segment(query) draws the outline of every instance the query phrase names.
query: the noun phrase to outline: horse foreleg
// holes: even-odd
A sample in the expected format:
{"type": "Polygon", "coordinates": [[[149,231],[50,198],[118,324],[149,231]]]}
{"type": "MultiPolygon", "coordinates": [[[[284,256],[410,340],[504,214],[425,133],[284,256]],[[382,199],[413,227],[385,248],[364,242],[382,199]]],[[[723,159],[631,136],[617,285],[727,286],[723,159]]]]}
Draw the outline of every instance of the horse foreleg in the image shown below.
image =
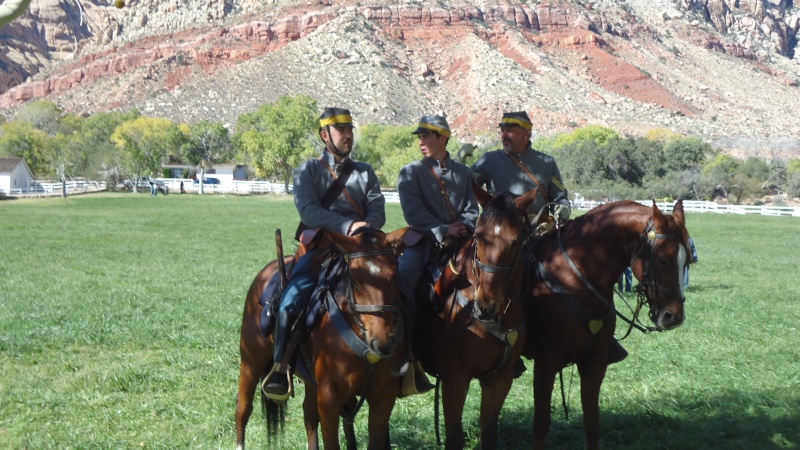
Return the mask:
{"type": "Polygon", "coordinates": [[[481,382],[481,388],[482,392],[481,399],[480,422],[481,436],[480,434],[481,445],[481,449],[487,450],[497,448],[499,415],[505,400],[512,384],[513,378],[512,366],[505,370],[499,373],[489,381],[481,382]]]}
{"type": "Polygon", "coordinates": [[[304,418],[304,422],[307,438],[307,446],[308,450],[319,450],[319,443],[318,430],[320,419],[317,404],[317,394],[316,387],[306,383],[305,388],[305,394],[303,404],[304,418]]]}
{"type": "Polygon", "coordinates": [[[544,449],[544,442],[551,425],[551,412],[552,392],[555,380],[555,371],[545,366],[546,365],[538,360],[534,362],[534,417],[533,422],[534,444],[534,449],[539,450],[544,449]]]}
{"type": "MultiPolygon", "coordinates": [[[[346,446],[347,450],[357,450],[357,443],[354,424],[355,417],[342,414],[343,429],[346,441],[346,446]]],[[[347,402],[345,410],[351,412],[355,410],[357,403],[356,399],[354,398],[347,402]]]]}
{"type": "Polygon", "coordinates": [[[446,432],[445,445],[446,450],[457,449],[463,449],[465,442],[462,420],[465,401],[469,387],[470,379],[462,376],[452,376],[442,380],[442,397],[444,409],[445,427],[446,432]]]}
{"type": "MultiPolygon", "coordinates": [[[[250,346],[243,342],[241,345],[241,355],[239,385],[236,404],[235,418],[236,428],[236,446],[237,450],[244,450],[245,446],[245,430],[252,412],[253,408],[254,395],[258,386],[258,382],[265,370],[271,356],[271,352],[250,346]]],[[[261,339],[254,339],[260,343],[261,339]]]]}
{"type": "Polygon", "coordinates": [[[601,360],[596,360],[577,364],[581,380],[581,401],[584,418],[583,419],[588,450],[598,450],[600,447],[600,425],[599,402],[599,395],[601,387],[605,374],[607,366],[605,359],[600,357],[601,360]]]}
{"type": "MultiPolygon", "coordinates": [[[[344,403],[339,400],[337,390],[324,382],[320,382],[317,393],[317,401],[318,413],[322,430],[323,443],[325,450],[340,450],[339,435],[339,422],[340,416],[344,403]]],[[[321,381],[318,373],[317,379],[321,381]]]]}
{"type": "Polygon", "coordinates": [[[396,387],[400,385],[393,377],[391,385],[395,387],[394,392],[391,390],[383,390],[378,391],[374,398],[370,398],[369,405],[369,416],[368,420],[369,426],[369,439],[368,450],[390,450],[389,425],[391,415],[397,396],[396,387]]]}

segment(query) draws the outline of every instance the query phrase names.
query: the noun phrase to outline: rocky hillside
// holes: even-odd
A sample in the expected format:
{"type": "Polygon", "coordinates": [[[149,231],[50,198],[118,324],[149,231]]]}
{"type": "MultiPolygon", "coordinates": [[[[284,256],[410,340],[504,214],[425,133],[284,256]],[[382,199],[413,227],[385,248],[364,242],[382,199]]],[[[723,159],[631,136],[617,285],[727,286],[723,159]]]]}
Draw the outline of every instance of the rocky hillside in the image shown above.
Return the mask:
{"type": "Polygon", "coordinates": [[[766,158],[800,156],[800,52],[796,52],[800,13],[791,0],[562,0],[518,2],[431,2],[379,0],[353,1],[310,0],[302,3],[278,0],[267,4],[250,0],[133,0],[121,11],[98,0],[34,0],[29,12],[0,31],[0,38],[6,50],[0,53],[0,107],[7,116],[23,102],[46,97],[72,111],[90,114],[101,110],[138,108],[146,114],[186,122],[210,119],[233,125],[237,116],[286,94],[310,94],[322,105],[340,105],[352,109],[358,123],[409,124],[425,113],[444,111],[460,139],[476,142],[493,135],[503,110],[528,110],[539,133],[550,133],[588,124],[599,124],[637,135],[657,127],[700,136],[735,154],[754,154],[766,158]]]}

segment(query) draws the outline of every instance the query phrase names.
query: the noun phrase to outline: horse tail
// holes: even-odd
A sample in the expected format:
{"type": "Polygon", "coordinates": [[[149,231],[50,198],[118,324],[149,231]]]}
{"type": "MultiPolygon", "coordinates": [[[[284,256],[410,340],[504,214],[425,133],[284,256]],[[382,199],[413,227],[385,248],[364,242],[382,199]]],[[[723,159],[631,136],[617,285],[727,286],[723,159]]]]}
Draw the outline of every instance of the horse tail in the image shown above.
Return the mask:
{"type": "MultiPolygon", "coordinates": [[[[283,447],[281,444],[284,429],[286,406],[286,402],[277,402],[270,399],[264,394],[263,390],[259,388],[261,399],[262,412],[265,419],[267,430],[267,442],[269,448],[273,448],[273,440],[278,437],[278,443],[277,448],[283,447]]],[[[259,387],[260,387],[263,379],[259,379],[259,387]]]]}

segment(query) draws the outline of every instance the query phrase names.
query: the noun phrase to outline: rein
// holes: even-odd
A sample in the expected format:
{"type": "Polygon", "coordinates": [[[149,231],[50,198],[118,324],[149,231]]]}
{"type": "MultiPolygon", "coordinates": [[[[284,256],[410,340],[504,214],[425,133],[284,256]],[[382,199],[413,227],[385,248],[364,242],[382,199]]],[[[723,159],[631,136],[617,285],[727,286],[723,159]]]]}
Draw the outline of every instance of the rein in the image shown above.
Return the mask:
{"type": "Polygon", "coordinates": [[[389,254],[394,255],[394,248],[381,249],[363,252],[355,252],[344,254],[344,260],[348,263],[346,276],[348,280],[346,291],[348,305],[352,311],[355,322],[361,332],[360,337],[350,326],[344,316],[330,289],[326,292],[325,305],[332,322],[339,335],[352,351],[367,363],[366,380],[359,399],[355,406],[352,410],[343,412],[344,419],[352,423],[357,413],[361,408],[372,385],[374,370],[374,365],[390,355],[384,355],[376,352],[364,342],[364,338],[366,330],[364,325],[360,318],[360,314],[385,312],[399,313],[399,305],[360,305],[355,302],[352,277],[349,272],[349,263],[352,259],[376,256],[389,254]]]}
{"type": "MultiPolygon", "coordinates": [[[[643,326],[637,322],[639,312],[646,299],[645,295],[642,288],[639,289],[638,294],[637,306],[632,319],[627,318],[616,309],[614,305],[609,303],[599,292],[583,275],[569,256],[563,244],[561,237],[560,229],[557,229],[557,241],[560,249],[566,260],[573,271],[579,278],[582,282],[602,304],[611,310],[621,319],[628,324],[631,329],[634,328],[644,333],[661,330],[651,326],[643,326]]],[[[671,234],[664,234],[658,233],[653,229],[654,225],[653,219],[651,217],[646,227],[640,235],[638,250],[633,253],[631,260],[635,260],[646,247],[649,250],[650,256],[649,260],[642,258],[646,263],[643,270],[643,279],[641,282],[645,287],[653,289],[655,295],[658,293],[658,287],[651,273],[651,268],[655,266],[656,253],[655,246],[656,239],[672,239],[676,240],[680,239],[677,235],[671,234]]],[[[630,333],[630,328],[626,336],[630,333]]]]}
{"type": "MultiPolygon", "coordinates": [[[[524,322],[513,328],[507,328],[500,324],[504,314],[515,300],[508,292],[508,279],[504,284],[504,297],[509,299],[504,308],[498,307],[497,317],[489,319],[481,318],[479,308],[475,308],[475,299],[469,300],[462,295],[458,289],[454,292],[452,305],[454,308],[456,303],[464,309],[472,306],[471,317],[477,323],[506,346],[503,356],[499,363],[482,375],[479,379],[489,377],[502,368],[509,360],[520,333],[524,328],[524,322]]],[[[478,239],[473,236],[472,241],[473,259],[472,273],[475,280],[476,293],[480,282],[481,272],[497,274],[510,274],[520,263],[521,247],[517,246],[517,251],[512,264],[508,266],[499,266],[483,263],[478,256],[478,239]]],[[[487,215],[498,215],[509,216],[508,214],[484,213],[479,216],[479,220],[487,215]]]]}

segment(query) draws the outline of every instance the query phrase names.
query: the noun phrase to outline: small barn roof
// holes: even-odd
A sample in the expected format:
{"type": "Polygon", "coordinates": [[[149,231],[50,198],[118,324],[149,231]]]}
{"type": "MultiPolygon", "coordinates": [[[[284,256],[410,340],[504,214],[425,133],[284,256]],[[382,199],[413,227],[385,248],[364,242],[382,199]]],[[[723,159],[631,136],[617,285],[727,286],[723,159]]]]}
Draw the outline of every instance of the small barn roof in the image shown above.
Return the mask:
{"type": "Polygon", "coordinates": [[[16,157],[9,157],[7,158],[0,158],[0,173],[4,173],[7,174],[12,172],[22,160],[22,158],[16,157]]]}

